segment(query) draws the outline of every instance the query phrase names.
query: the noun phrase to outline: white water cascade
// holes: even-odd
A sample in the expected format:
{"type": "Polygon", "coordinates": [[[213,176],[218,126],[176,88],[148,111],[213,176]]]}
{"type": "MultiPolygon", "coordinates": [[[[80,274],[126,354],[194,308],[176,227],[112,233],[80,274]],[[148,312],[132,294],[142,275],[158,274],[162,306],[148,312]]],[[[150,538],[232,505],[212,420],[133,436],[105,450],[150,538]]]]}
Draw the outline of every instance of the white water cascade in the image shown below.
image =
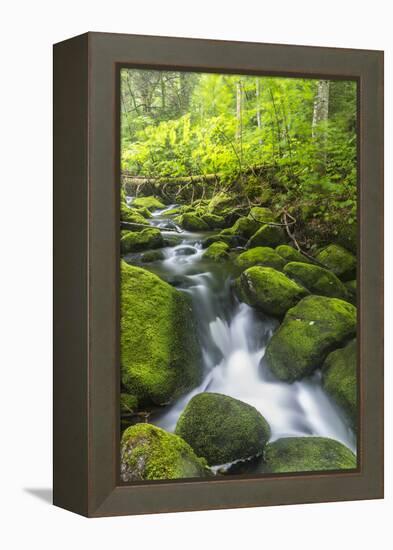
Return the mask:
{"type": "Polygon", "coordinates": [[[184,232],[178,235],[165,231],[168,221],[164,210],[156,212],[150,223],[161,228],[166,238],[177,237],[179,242],[163,249],[165,258],[157,261],[149,267],[162,277],[177,285],[179,289],[191,295],[198,324],[204,364],[204,379],[201,385],[184,396],[151,421],[166,430],[173,432],[180,414],[193,396],[204,391],[221,393],[235,398],[254,406],[266,419],[270,425],[272,434],[271,440],[291,436],[322,436],[338,440],[356,453],[356,438],[339,409],[325,392],[321,384],[321,373],[317,370],[313,376],[291,384],[279,381],[271,374],[263,359],[267,344],[278,324],[276,320],[262,316],[245,304],[239,304],[233,296],[230,284],[231,274],[227,267],[203,260],[201,241],[206,235],[184,232]]]}

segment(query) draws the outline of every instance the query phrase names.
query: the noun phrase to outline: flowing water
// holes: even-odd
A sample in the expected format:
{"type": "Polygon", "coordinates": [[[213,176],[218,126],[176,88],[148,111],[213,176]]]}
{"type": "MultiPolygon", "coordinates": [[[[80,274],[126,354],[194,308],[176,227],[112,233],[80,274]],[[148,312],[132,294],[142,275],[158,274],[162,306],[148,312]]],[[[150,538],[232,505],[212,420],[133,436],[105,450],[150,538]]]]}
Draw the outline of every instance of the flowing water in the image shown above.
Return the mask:
{"type": "MultiPolygon", "coordinates": [[[[180,414],[193,396],[204,391],[220,393],[236,398],[253,406],[266,418],[271,428],[271,440],[291,436],[322,436],[337,440],[356,452],[356,439],[340,411],[322,388],[320,370],[316,371],[312,377],[290,384],[275,379],[264,362],[264,355],[267,344],[278,324],[275,319],[262,316],[245,304],[238,302],[231,291],[232,272],[228,266],[205,260],[202,256],[202,241],[207,235],[187,232],[175,233],[164,230],[169,227],[174,228],[175,224],[164,215],[174,204],[166,209],[155,212],[151,224],[161,228],[164,238],[172,241],[172,245],[163,249],[165,259],[143,265],[192,297],[195,315],[197,319],[204,365],[204,378],[202,384],[157,415],[151,418],[151,422],[173,433],[180,414]]],[[[141,254],[134,254],[124,258],[130,262],[138,263],[141,254]]]]}

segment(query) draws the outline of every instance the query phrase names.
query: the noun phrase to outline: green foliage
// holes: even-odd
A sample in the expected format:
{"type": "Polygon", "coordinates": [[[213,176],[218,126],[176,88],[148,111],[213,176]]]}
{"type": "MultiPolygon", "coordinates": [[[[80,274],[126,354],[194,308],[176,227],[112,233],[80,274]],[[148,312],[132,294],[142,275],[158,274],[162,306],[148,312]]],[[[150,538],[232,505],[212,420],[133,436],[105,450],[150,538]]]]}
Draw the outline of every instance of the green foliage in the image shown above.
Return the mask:
{"type": "Polygon", "coordinates": [[[121,166],[135,175],[161,177],[185,177],[196,175],[219,174],[223,192],[232,186],[243,195],[262,204],[271,200],[276,200],[259,169],[267,165],[274,171],[266,178],[285,191],[284,206],[300,207],[305,204],[313,218],[318,219],[338,234],[344,216],[346,225],[356,224],[356,164],[357,148],[356,125],[356,83],[352,81],[330,81],[329,117],[313,129],[313,114],[317,93],[318,81],[314,79],[207,74],[123,69],[121,73],[122,114],[121,119],[122,145],[121,166]],[[314,136],[323,136],[322,142],[314,136]]]}

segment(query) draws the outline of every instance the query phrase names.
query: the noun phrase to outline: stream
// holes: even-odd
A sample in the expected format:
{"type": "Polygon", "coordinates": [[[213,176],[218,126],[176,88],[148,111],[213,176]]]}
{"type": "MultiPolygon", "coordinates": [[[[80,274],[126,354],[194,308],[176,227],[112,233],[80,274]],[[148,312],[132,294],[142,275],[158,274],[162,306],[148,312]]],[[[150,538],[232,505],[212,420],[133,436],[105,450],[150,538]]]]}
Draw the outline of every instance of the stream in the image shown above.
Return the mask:
{"type": "Polygon", "coordinates": [[[202,240],[211,233],[193,233],[184,231],[177,233],[166,231],[166,227],[173,227],[174,223],[165,213],[177,205],[170,205],[166,209],[154,212],[150,221],[151,225],[161,228],[163,236],[173,245],[162,249],[165,258],[146,264],[141,263],[141,253],[128,255],[124,258],[127,262],[139,265],[150,270],[191,296],[197,321],[204,365],[204,376],[202,384],[150,419],[152,423],[170,432],[174,431],[179,416],[194,395],[206,391],[224,394],[252,405],[265,417],[271,428],[271,441],[287,436],[320,436],[334,439],[344,444],[356,453],[356,438],[339,409],[323,389],[321,383],[321,374],[318,369],[313,376],[291,384],[275,380],[264,361],[265,349],[273,333],[279,324],[277,320],[264,316],[245,304],[238,302],[231,291],[232,267],[227,263],[217,263],[203,258],[202,240]]]}

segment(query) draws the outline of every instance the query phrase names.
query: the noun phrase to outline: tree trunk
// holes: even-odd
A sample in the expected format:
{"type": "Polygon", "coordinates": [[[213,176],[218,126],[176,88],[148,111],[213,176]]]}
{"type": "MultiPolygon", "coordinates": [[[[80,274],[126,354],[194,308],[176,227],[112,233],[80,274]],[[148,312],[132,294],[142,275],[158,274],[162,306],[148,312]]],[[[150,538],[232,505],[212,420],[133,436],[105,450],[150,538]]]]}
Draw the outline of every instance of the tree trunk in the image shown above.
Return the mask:
{"type": "MultiPolygon", "coordinates": [[[[325,80],[319,80],[318,85],[317,92],[314,103],[313,119],[312,126],[312,134],[313,138],[319,137],[318,126],[321,122],[325,122],[328,120],[329,108],[329,81],[325,80]]],[[[326,131],[323,132],[326,134],[326,131]]]]}
{"type": "Polygon", "coordinates": [[[328,120],[329,112],[329,81],[325,80],[319,80],[316,95],[314,102],[314,106],[312,126],[312,136],[315,141],[317,148],[317,169],[320,174],[324,174],[326,171],[327,155],[327,128],[326,124],[328,120]]]}

